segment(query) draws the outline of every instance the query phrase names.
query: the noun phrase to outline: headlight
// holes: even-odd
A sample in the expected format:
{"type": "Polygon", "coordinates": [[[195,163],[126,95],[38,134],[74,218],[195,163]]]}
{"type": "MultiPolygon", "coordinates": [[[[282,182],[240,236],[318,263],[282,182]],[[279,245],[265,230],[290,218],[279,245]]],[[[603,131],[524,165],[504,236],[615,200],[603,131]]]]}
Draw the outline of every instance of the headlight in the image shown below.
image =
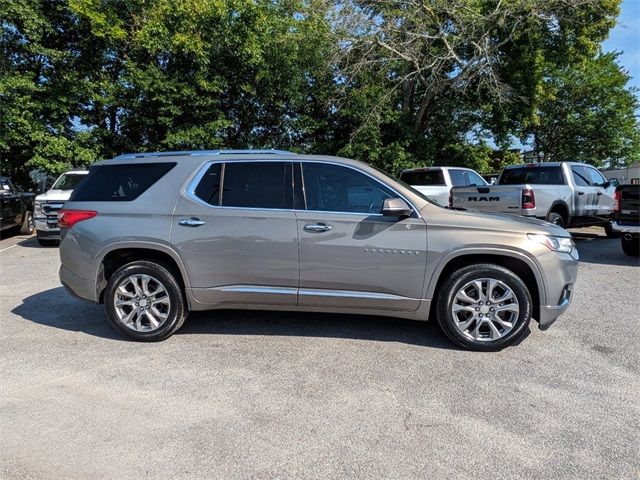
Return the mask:
{"type": "Polygon", "coordinates": [[[34,217],[38,217],[43,215],[42,210],[42,203],[43,202],[38,201],[34,202],[34,217]]]}
{"type": "Polygon", "coordinates": [[[571,252],[575,245],[571,237],[559,237],[542,234],[527,234],[528,238],[531,240],[544,245],[550,250],[553,251],[565,253],[571,253],[571,252]]]}

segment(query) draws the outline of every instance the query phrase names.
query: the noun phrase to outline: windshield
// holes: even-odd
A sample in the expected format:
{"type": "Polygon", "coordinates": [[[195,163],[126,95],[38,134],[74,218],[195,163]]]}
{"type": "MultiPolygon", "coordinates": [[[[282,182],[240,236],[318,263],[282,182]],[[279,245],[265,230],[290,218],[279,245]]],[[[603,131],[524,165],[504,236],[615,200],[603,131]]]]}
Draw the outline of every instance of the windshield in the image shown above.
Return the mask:
{"type": "Polygon", "coordinates": [[[86,179],[86,174],[63,174],[55,183],[51,189],[58,190],[73,190],[85,177],[86,179]]]}

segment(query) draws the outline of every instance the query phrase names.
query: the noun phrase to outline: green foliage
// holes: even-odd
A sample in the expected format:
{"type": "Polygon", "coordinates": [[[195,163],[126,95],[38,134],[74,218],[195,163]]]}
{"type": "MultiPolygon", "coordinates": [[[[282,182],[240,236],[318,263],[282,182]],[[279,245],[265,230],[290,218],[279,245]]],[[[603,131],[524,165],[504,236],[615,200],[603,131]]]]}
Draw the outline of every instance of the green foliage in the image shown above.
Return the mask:
{"type": "Polygon", "coordinates": [[[535,139],[535,146],[549,158],[625,163],[638,158],[637,98],[625,85],[628,78],[612,56],[596,54],[618,14],[619,0],[521,0],[399,1],[393,2],[306,0],[5,0],[0,3],[1,42],[0,75],[0,157],[2,170],[21,182],[34,167],[53,173],[128,151],[229,148],[282,148],[300,152],[338,154],[360,159],[395,173],[407,167],[450,164],[467,166],[489,173],[520,159],[516,153],[507,151],[511,138],[535,139]],[[482,140],[493,136],[503,153],[497,154],[482,140]]]}

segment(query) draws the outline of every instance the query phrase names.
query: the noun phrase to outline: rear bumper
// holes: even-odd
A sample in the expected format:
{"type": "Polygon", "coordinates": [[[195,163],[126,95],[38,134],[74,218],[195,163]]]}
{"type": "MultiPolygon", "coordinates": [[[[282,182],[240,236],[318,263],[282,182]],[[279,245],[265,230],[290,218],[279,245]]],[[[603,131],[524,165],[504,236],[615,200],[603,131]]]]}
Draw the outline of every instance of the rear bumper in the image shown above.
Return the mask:
{"type": "Polygon", "coordinates": [[[89,301],[93,303],[98,303],[97,301],[95,287],[94,283],[89,280],[79,277],[69,269],[62,264],[59,271],[59,277],[62,284],[71,295],[81,299],[89,301]]]}
{"type": "Polygon", "coordinates": [[[619,223],[615,221],[613,222],[612,223],[612,229],[619,232],[626,233],[636,233],[636,234],[640,233],[640,225],[631,225],[619,224],[619,223]]]}

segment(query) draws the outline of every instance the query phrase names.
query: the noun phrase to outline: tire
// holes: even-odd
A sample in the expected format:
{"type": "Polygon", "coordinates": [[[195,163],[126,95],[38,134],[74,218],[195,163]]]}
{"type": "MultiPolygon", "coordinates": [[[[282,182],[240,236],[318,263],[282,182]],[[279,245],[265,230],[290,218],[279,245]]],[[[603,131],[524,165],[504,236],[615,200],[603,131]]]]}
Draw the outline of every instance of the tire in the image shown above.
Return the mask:
{"type": "Polygon", "coordinates": [[[547,216],[546,221],[555,225],[565,228],[565,221],[562,215],[556,212],[550,212],[547,216]]]}
{"type": "Polygon", "coordinates": [[[621,233],[614,230],[613,229],[611,223],[607,223],[604,227],[604,228],[607,238],[620,238],[621,234],[621,233]]]}
{"type": "Polygon", "coordinates": [[[19,231],[20,235],[32,235],[35,229],[35,227],[33,219],[33,215],[31,211],[27,211],[24,216],[22,224],[19,231]]]}
{"type": "Polygon", "coordinates": [[[59,240],[53,239],[48,239],[42,238],[38,236],[37,239],[39,245],[45,247],[51,247],[58,246],[59,244],[59,240]]]}
{"type": "Polygon", "coordinates": [[[436,313],[437,321],[444,334],[452,341],[458,345],[471,350],[480,351],[495,351],[516,343],[527,334],[532,312],[532,303],[530,294],[524,282],[510,270],[494,264],[478,264],[465,267],[453,273],[439,291],[436,313]],[[493,304],[486,297],[487,287],[493,280],[492,300],[498,300],[499,303],[493,304]],[[483,292],[480,296],[473,294],[478,291],[473,281],[479,281],[483,292]],[[499,302],[500,297],[504,297],[510,293],[510,297],[503,302],[499,302]],[[454,302],[459,311],[454,314],[454,302]],[[464,297],[475,301],[467,302],[464,297]],[[500,313],[494,309],[503,309],[500,313]],[[466,322],[469,326],[464,329],[466,322]],[[482,314],[482,319],[478,318],[482,314]]]}
{"type": "Polygon", "coordinates": [[[182,326],[188,315],[181,286],[174,274],[162,265],[151,261],[135,261],[119,268],[109,279],[104,296],[104,301],[107,317],[115,330],[125,336],[135,340],[149,342],[166,340],[182,326]],[[155,301],[149,302],[152,297],[155,301]]]}
{"type": "Polygon", "coordinates": [[[622,249],[626,255],[634,257],[640,257],[640,237],[635,236],[630,239],[626,240],[624,236],[621,239],[621,243],[622,249]]]}

